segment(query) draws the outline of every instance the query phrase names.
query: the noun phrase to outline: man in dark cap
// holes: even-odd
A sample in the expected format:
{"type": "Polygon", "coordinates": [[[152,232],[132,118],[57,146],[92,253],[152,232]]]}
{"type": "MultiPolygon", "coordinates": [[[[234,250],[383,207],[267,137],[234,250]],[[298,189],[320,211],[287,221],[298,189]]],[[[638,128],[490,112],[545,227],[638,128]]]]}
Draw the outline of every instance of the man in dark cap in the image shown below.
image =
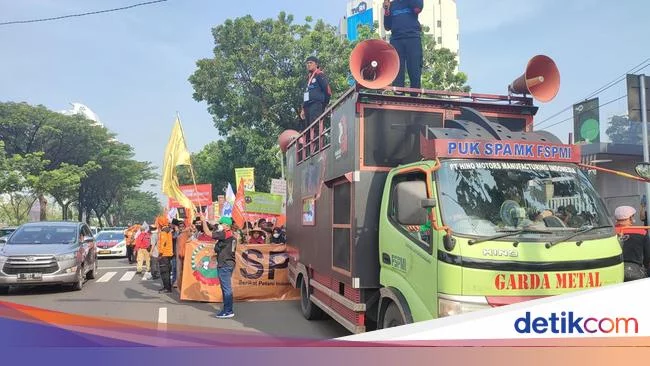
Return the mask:
{"type": "Polygon", "coordinates": [[[300,113],[301,121],[299,128],[302,132],[322,114],[329,103],[332,93],[329,83],[325,75],[320,68],[320,61],[314,56],[309,56],[306,61],[306,67],[308,72],[307,85],[304,91],[303,100],[303,106],[300,113]]]}

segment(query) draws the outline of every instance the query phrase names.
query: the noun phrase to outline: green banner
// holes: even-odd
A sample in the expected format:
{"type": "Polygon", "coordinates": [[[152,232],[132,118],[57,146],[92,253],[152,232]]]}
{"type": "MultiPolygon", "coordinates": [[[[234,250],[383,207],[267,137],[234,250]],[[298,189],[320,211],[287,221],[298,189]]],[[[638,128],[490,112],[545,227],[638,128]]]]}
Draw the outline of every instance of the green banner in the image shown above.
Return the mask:
{"type": "Polygon", "coordinates": [[[282,215],[283,196],[274,194],[259,192],[245,191],[245,202],[246,212],[271,214],[278,215],[282,215]]]}

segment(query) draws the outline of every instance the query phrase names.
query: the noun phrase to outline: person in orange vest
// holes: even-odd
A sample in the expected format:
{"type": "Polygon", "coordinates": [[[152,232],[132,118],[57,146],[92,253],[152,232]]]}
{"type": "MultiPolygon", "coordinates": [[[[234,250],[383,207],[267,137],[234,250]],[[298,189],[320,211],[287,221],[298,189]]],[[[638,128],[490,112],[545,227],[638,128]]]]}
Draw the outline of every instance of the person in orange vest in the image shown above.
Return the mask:
{"type": "Polygon", "coordinates": [[[650,240],[645,229],[633,228],[636,211],[633,207],[627,206],[622,206],[615,209],[616,231],[623,245],[624,279],[626,282],[645,278],[647,277],[648,268],[650,265],[650,240]]]}
{"type": "Polygon", "coordinates": [[[163,287],[159,291],[159,293],[172,293],[171,270],[171,260],[173,256],[173,246],[172,229],[169,224],[169,220],[165,217],[160,217],[156,219],[156,224],[159,228],[159,240],[158,245],[159,257],[158,261],[159,261],[160,274],[163,287]]]}
{"type": "Polygon", "coordinates": [[[141,227],[138,223],[134,225],[129,225],[127,229],[126,229],[124,233],[127,250],[127,256],[129,264],[133,264],[135,261],[135,252],[134,248],[137,235],[141,229],[141,227]]]}

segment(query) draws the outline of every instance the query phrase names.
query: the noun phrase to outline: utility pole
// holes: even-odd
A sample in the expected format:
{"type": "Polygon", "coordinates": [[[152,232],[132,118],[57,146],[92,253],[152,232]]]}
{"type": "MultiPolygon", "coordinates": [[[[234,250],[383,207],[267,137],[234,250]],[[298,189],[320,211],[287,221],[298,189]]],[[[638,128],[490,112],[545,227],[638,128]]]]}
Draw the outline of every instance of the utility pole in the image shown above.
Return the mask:
{"type": "MultiPolygon", "coordinates": [[[[648,138],[648,127],[647,112],[646,99],[645,78],[645,74],[639,75],[640,89],[640,96],[641,118],[643,137],[643,144],[644,162],[650,162],[650,148],[648,138]]],[[[648,205],[650,204],[650,184],[646,182],[645,187],[646,194],[645,195],[646,199],[645,200],[646,204],[645,207],[647,213],[648,209],[648,205]]]]}

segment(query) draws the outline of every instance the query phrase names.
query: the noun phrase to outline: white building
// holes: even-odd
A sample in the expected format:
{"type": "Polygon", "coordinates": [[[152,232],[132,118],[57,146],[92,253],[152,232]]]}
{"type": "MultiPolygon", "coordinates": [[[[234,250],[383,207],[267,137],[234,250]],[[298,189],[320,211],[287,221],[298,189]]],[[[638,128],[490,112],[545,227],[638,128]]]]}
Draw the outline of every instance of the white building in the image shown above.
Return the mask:
{"type": "MultiPolygon", "coordinates": [[[[459,20],[457,14],[456,0],[424,0],[424,4],[422,12],[419,16],[420,23],[427,29],[427,34],[431,34],[436,42],[437,46],[449,49],[454,53],[459,54],[459,20]]],[[[341,21],[339,27],[340,34],[347,36],[351,40],[356,40],[356,31],[354,30],[358,24],[370,24],[377,22],[379,26],[378,30],[382,38],[389,39],[391,33],[384,30],[383,21],[383,0],[348,0],[346,15],[341,21]]]]}

